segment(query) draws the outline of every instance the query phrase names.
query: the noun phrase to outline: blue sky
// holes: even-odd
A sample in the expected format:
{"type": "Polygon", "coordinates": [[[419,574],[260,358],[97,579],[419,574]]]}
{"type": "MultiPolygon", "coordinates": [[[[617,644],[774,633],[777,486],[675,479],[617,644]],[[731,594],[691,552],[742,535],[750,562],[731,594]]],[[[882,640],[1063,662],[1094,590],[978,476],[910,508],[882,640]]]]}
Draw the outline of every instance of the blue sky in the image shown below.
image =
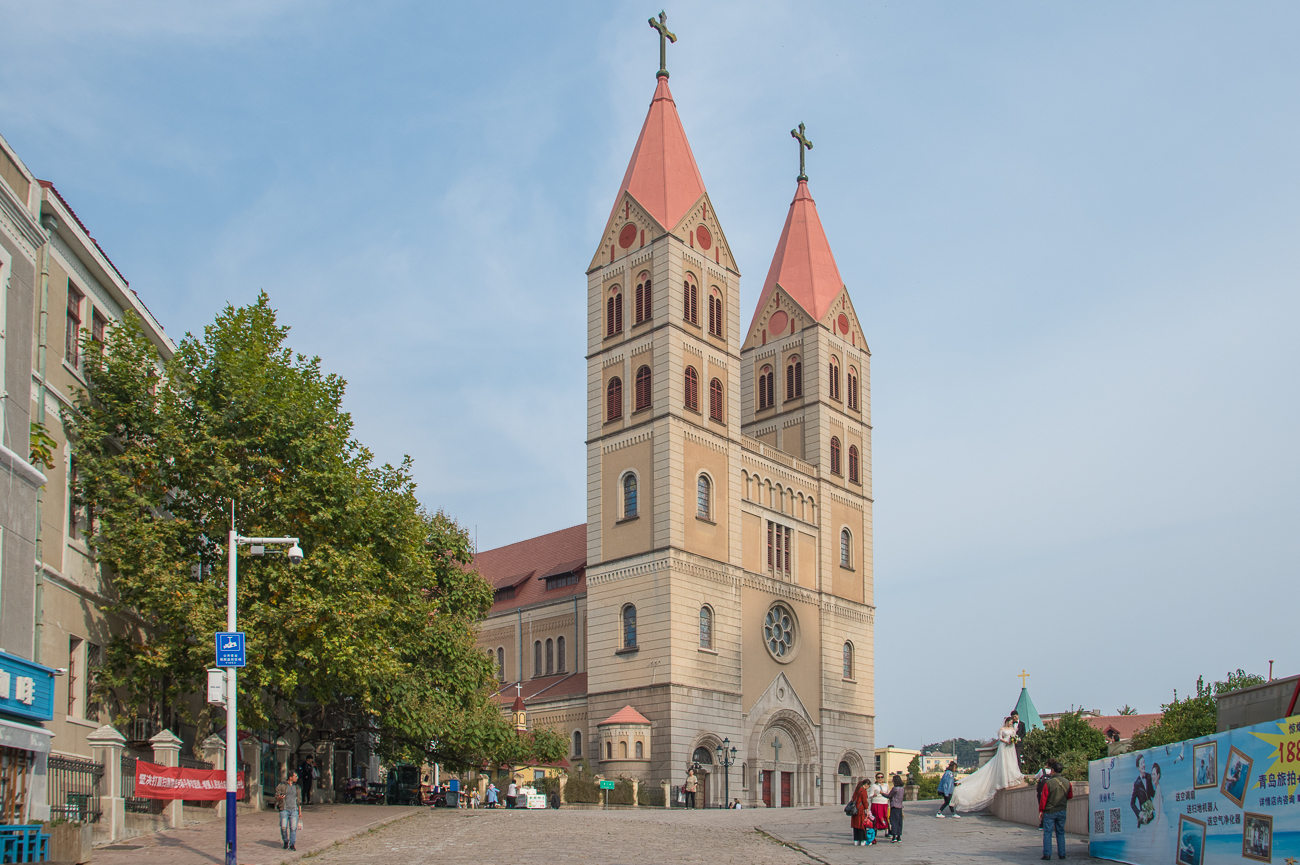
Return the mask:
{"type": "MultiPolygon", "coordinates": [[[[792,194],[798,159],[788,129],[808,124],[811,189],[873,350],[877,743],[913,746],[952,735],[990,736],[1016,699],[1022,667],[1040,711],[1133,705],[1144,711],[1230,669],[1298,671],[1300,656],[1289,628],[1297,575],[1300,270],[1300,54],[1294,50],[1300,7],[1283,3],[748,3],[669,7],[671,86],[698,162],[744,276],[742,320],[749,320],[792,194]]],[[[584,521],[585,267],[594,251],[653,89],[658,50],[645,7],[621,2],[560,5],[258,2],[46,3],[7,7],[0,47],[0,129],[38,176],[53,180],[173,337],[202,327],[222,307],[268,290],[297,347],[346,378],[358,435],[385,461],[413,455],[423,500],[476,529],[482,549],[584,521]]]]}

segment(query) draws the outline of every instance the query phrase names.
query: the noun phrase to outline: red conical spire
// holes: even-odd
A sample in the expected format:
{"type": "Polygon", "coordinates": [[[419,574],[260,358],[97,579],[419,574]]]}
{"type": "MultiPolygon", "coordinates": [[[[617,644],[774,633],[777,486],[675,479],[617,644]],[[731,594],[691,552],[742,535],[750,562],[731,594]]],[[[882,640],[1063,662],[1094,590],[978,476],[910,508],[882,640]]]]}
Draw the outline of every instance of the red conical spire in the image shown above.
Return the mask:
{"type": "Polygon", "coordinates": [[[628,193],[665,229],[671,231],[705,192],[705,187],[675,106],[666,75],[660,75],[651,104],[611,213],[617,210],[624,192],[628,193]]]}
{"type": "Polygon", "coordinates": [[[805,179],[800,179],[755,312],[755,321],[762,312],[773,290],[779,284],[816,322],[821,320],[843,287],[843,282],[805,179]]]}

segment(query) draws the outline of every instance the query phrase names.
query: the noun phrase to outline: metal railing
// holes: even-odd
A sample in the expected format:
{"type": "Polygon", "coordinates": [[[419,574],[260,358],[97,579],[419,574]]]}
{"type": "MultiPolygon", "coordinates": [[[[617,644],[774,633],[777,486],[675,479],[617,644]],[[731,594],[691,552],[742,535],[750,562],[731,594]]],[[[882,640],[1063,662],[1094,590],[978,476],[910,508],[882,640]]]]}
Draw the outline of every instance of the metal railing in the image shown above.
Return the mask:
{"type": "Polygon", "coordinates": [[[213,766],[211,762],[201,760],[183,755],[179,755],[178,765],[183,768],[211,770],[213,766]]]}
{"type": "Polygon", "coordinates": [[[137,766],[137,757],[124,754],[121,759],[121,794],[125,802],[124,806],[126,813],[151,814],[161,813],[165,801],[148,798],[137,797],[135,793],[137,766]]]}
{"type": "Polygon", "coordinates": [[[100,792],[100,782],[104,774],[104,766],[91,760],[51,755],[48,759],[48,785],[51,814],[71,822],[96,823],[101,817],[100,792]]]}

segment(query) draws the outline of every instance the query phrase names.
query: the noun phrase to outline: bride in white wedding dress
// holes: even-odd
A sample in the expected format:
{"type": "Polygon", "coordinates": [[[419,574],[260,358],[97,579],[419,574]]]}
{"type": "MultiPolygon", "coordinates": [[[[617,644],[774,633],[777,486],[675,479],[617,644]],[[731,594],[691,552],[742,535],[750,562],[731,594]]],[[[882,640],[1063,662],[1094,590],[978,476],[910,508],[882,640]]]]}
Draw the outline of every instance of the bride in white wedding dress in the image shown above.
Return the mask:
{"type": "Polygon", "coordinates": [[[991,802],[998,790],[1021,785],[1025,779],[1019,769],[1015,746],[1015,729],[1009,716],[999,731],[997,752],[992,759],[974,773],[959,783],[952,798],[952,804],[956,810],[969,812],[982,810],[991,802]]]}

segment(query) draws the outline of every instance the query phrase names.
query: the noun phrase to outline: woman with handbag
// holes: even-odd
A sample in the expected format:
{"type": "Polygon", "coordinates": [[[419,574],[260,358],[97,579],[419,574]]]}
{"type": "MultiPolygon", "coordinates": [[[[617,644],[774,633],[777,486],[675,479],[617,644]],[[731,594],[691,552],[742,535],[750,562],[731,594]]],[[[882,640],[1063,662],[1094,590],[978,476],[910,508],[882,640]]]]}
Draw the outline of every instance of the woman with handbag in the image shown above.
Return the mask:
{"type": "Polygon", "coordinates": [[[869,802],[868,785],[867,779],[860,780],[849,802],[845,807],[845,813],[851,818],[851,827],[853,831],[853,842],[855,846],[865,846],[874,841],[875,830],[869,802]]]}

